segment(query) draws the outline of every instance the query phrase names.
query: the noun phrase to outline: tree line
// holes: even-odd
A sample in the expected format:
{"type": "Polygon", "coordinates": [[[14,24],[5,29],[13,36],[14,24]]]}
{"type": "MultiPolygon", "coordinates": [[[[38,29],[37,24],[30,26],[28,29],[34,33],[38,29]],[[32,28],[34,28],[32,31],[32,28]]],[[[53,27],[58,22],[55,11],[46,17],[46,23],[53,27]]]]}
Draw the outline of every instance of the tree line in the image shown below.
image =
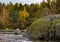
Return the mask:
{"type": "Polygon", "coordinates": [[[14,5],[12,2],[9,3],[7,5],[5,3],[0,3],[0,29],[6,29],[7,27],[8,29],[16,29],[19,28],[19,29],[26,29],[26,27],[28,27],[32,22],[31,21],[33,21],[33,19],[40,18],[47,15],[51,15],[51,14],[59,14],[60,13],[60,4],[59,3],[60,1],[59,0],[55,2],[53,2],[50,4],[48,2],[42,1],[41,4],[30,4],[29,6],[28,4],[25,4],[24,5],[20,3],[15,3],[14,5]],[[31,19],[31,21],[29,19],[31,19]],[[27,23],[28,22],[28,23],[27,23]],[[30,22],[30,23],[29,23],[30,22]]]}

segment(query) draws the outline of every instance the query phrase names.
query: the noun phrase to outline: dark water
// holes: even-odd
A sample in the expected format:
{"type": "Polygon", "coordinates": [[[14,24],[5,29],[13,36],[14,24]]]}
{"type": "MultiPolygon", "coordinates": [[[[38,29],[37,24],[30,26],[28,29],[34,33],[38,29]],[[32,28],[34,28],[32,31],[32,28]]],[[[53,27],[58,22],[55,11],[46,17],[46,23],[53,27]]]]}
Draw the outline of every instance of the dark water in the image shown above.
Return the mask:
{"type": "Polygon", "coordinates": [[[47,41],[41,40],[36,40],[32,42],[60,42],[60,39],[59,41],[55,40],[56,41],[51,40],[47,41]]]}

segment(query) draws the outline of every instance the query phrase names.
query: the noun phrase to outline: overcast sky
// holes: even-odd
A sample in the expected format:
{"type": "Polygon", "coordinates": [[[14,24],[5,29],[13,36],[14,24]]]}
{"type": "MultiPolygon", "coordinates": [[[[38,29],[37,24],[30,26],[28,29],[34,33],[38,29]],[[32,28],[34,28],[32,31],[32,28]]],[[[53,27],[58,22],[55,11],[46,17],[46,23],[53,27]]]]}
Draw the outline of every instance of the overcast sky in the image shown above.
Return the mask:
{"type": "Polygon", "coordinates": [[[11,1],[13,4],[17,2],[19,3],[26,4],[37,3],[39,3],[43,1],[44,0],[0,0],[0,2],[5,3],[9,3],[11,1]]]}

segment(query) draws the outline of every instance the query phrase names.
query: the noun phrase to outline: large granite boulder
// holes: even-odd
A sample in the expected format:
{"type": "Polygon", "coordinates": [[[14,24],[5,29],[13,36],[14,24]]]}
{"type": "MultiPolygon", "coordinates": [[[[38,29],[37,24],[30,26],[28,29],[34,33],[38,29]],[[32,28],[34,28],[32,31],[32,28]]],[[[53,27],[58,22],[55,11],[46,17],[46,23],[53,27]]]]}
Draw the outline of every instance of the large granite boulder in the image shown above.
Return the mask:
{"type": "MultiPolygon", "coordinates": [[[[54,38],[55,37],[55,33],[58,33],[55,31],[58,31],[59,32],[58,35],[60,32],[57,30],[56,30],[56,26],[59,22],[60,24],[60,16],[59,15],[55,15],[53,16],[48,16],[41,18],[38,20],[32,23],[29,27],[28,29],[27,27],[26,36],[28,36],[30,38],[52,38],[50,37],[54,38]],[[51,21],[51,19],[52,19],[52,20],[51,21]]],[[[59,36],[60,36],[60,35],[59,34],[59,36]]]]}

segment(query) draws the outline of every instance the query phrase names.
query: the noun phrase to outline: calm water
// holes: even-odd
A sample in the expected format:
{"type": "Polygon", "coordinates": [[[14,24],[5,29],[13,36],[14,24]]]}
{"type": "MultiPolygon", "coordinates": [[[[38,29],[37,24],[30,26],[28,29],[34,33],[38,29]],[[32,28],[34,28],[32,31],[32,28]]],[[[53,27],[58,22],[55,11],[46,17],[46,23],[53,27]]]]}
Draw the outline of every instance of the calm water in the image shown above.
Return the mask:
{"type": "Polygon", "coordinates": [[[34,41],[32,42],[60,42],[60,41],[55,41],[57,40],[53,41],[49,40],[50,41],[39,40],[34,41]]]}
{"type": "Polygon", "coordinates": [[[24,35],[22,34],[18,35],[10,34],[0,34],[0,42],[60,42],[60,41],[54,41],[48,40],[50,41],[45,41],[39,40],[31,41],[27,38],[22,36],[24,35]]]}
{"type": "Polygon", "coordinates": [[[0,42],[33,42],[28,39],[24,37],[23,36],[22,34],[20,35],[8,34],[0,34],[0,42]]]}

